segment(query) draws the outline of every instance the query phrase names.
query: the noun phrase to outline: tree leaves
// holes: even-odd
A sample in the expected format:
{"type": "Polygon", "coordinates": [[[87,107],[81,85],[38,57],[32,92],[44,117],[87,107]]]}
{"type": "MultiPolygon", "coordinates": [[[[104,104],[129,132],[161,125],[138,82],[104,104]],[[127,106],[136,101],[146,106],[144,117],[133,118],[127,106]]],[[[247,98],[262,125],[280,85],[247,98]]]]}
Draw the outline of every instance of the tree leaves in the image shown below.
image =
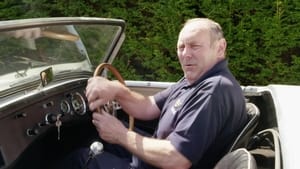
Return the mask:
{"type": "Polygon", "coordinates": [[[300,84],[300,14],[300,1],[268,0],[249,1],[241,0],[218,1],[214,0],[193,1],[187,0],[153,0],[149,1],[141,0],[71,0],[39,0],[41,1],[27,0],[19,1],[13,0],[0,2],[0,16],[2,20],[17,18],[23,18],[51,16],[83,16],[108,17],[124,19],[127,23],[126,34],[126,38],[114,64],[126,79],[141,80],[176,81],[183,75],[176,54],[177,35],[186,19],[194,17],[208,17],[220,23],[223,28],[228,45],[227,54],[231,70],[238,80],[244,85],[265,85],[271,83],[300,84]]]}

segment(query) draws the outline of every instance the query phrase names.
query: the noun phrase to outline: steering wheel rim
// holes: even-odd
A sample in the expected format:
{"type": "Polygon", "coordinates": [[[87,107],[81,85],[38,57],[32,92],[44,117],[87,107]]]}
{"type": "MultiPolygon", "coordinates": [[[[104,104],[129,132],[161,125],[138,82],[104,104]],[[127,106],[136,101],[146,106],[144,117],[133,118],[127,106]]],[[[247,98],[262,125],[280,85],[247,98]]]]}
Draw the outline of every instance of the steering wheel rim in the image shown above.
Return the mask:
{"type": "Polygon", "coordinates": [[[53,39],[64,40],[75,42],[75,41],[79,40],[79,37],[75,35],[70,34],[66,34],[58,33],[50,31],[41,31],[41,36],[51,38],[53,39]]]}
{"type": "MultiPolygon", "coordinates": [[[[102,63],[98,65],[94,72],[93,76],[95,77],[100,75],[105,68],[112,72],[112,73],[118,81],[124,85],[125,85],[125,80],[124,82],[123,78],[117,69],[110,64],[108,63],[102,63]]],[[[129,130],[132,131],[134,126],[134,119],[130,114],[129,116],[129,130]]],[[[113,107],[112,105],[109,109],[109,111],[113,111],[113,107]]],[[[100,108],[97,108],[97,112],[100,113],[100,108]]]]}

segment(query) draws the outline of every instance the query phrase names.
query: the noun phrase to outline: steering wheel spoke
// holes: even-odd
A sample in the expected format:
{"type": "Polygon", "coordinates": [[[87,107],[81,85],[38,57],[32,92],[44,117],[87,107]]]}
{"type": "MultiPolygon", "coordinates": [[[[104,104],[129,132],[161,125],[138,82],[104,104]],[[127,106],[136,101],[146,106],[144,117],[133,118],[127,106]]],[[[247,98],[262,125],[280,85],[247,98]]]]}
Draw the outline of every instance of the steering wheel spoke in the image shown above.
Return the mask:
{"type": "MultiPolygon", "coordinates": [[[[99,64],[95,71],[93,77],[101,75],[102,72],[105,68],[112,72],[116,79],[124,85],[125,85],[125,83],[121,75],[115,67],[114,68],[111,64],[105,63],[99,64]]],[[[117,110],[121,108],[119,104],[115,101],[111,100],[113,101],[109,101],[106,105],[105,104],[102,108],[107,112],[115,116],[116,116],[116,114],[117,110]]],[[[129,130],[133,130],[134,124],[134,119],[133,117],[129,115],[129,130]]],[[[99,109],[98,107],[97,112],[101,113],[100,108],[99,109]]]]}

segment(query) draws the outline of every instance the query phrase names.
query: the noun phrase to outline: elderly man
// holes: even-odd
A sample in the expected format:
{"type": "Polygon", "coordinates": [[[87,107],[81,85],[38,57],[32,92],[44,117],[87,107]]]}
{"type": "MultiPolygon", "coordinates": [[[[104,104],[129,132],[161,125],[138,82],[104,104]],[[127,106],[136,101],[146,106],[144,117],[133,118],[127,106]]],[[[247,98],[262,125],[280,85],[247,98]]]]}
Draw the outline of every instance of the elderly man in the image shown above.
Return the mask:
{"type": "MultiPolygon", "coordinates": [[[[113,145],[118,145],[128,152],[126,159],[119,154],[107,151],[97,157],[90,163],[89,168],[162,168],[166,169],[207,168],[212,168],[228,149],[234,139],[245,124],[247,120],[247,116],[245,110],[245,101],[239,84],[229,70],[225,56],[226,50],[226,41],[223,35],[222,29],[218,23],[206,18],[195,18],[187,21],[178,36],[177,49],[177,53],[184,75],[182,79],[167,89],[158,93],[153,96],[144,96],[132,91],[128,88],[117,81],[110,81],[101,77],[94,77],[89,80],[86,89],[86,94],[89,104],[89,108],[93,111],[106,103],[110,100],[117,100],[125,112],[138,119],[149,120],[159,118],[159,123],[157,129],[152,137],[147,137],[139,134],[133,131],[129,131],[118,119],[103,111],[100,113],[93,113],[93,118],[92,122],[96,128],[100,136],[104,141],[113,145]]],[[[85,161],[83,156],[81,161],[85,161]]]]}

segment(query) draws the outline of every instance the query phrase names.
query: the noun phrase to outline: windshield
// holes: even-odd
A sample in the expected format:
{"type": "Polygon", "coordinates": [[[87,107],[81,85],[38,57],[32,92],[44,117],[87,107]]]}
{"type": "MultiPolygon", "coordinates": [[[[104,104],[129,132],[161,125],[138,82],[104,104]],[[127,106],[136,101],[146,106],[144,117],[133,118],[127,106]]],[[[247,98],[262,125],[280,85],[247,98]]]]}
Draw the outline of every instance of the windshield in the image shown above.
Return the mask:
{"type": "MultiPolygon", "coordinates": [[[[18,83],[22,82],[25,83],[30,81],[39,80],[42,71],[50,68],[54,76],[62,72],[92,72],[93,65],[108,61],[117,40],[120,36],[122,30],[120,26],[111,24],[83,24],[79,22],[75,24],[47,24],[43,25],[39,23],[40,26],[28,27],[24,29],[16,28],[7,29],[4,31],[0,31],[0,91],[6,90],[13,87],[18,83]]],[[[7,27],[7,25],[0,23],[0,30],[3,25],[7,27]]],[[[23,24],[18,24],[19,26],[23,24]]]]}

